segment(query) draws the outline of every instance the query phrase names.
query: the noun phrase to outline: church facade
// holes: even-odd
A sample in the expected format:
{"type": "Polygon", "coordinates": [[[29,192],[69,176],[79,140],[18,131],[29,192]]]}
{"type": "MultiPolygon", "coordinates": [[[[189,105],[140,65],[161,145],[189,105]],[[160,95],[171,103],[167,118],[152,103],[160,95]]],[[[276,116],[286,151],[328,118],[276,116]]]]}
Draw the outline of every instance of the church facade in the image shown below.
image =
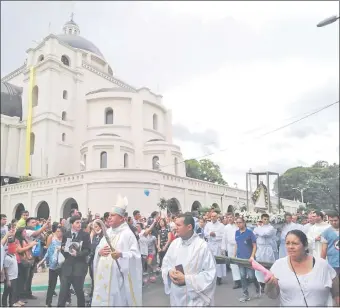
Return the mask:
{"type": "MultiPolygon", "coordinates": [[[[63,28],[63,34],[58,35],[50,34],[37,46],[27,50],[27,59],[21,67],[1,79],[1,179],[14,179],[29,173],[34,180],[14,184],[8,183],[1,187],[1,211],[11,217],[17,216],[24,207],[34,216],[51,215],[54,220],[67,216],[72,207],[77,207],[84,215],[89,211],[101,213],[109,211],[119,193],[127,197],[129,201],[128,211],[138,209],[146,215],[157,209],[160,198],[172,199],[180,210],[189,211],[194,208],[216,205],[223,211],[227,211],[228,207],[246,203],[246,191],[187,178],[181,150],[172,140],[172,113],[162,103],[162,96],[154,93],[148,88],[136,88],[116,78],[111,67],[97,47],[91,42],[81,36],[79,26],[71,19],[63,28]]],[[[286,211],[296,212],[299,203],[282,199],[286,211]]],[[[272,197],[273,208],[277,207],[277,200],[272,197]]]]}

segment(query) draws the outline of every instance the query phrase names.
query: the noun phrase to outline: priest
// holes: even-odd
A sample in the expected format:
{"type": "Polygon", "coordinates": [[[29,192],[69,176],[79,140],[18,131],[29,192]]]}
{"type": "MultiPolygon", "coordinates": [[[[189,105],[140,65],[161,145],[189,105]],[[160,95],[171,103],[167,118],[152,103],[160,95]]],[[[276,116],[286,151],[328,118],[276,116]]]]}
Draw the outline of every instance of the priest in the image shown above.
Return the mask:
{"type": "Polygon", "coordinates": [[[285,223],[282,228],[280,238],[279,254],[279,258],[282,258],[287,256],[285,241],[287,233],[292,230],[300,229],[298,225],[292,222],[292,216],[290,213],[286,212],[285,215],[285,223]]]}
{"type": "Polygon", "coordinates": [[[176,227],[178,238],[172,242],[163,260],[162,267],[162,276],[164,283],[165,293],[170,296],[170,303],[172,307],[179,306],[213,306],[216,283],[216,263],[213,255],[208,247],[206,242],[202,239],[194,232],[195,222],[192,216],[188,214],[180,214],[176,220],[176,227]]]}
{"type": "MultiPolygon", "coordinates": [[[[205,233],[205,237],[207,238],[208,242],[208,246],[214,256],[222,256],[222,248],[221,250],[223,236],[225,227],[224,224],[218,221],[218,216],[216,212],[212,212],[210,218],[211,216],[211,221],[207,223],[207,224],[204,231],[205,233]]],[[[222,277],[226,277],[226,268],[225,264],[218,264],[217,266],[216,264],[217,270],[217,283],[219,286],[222,282],[222,277]]]]}
{"type": "Polygon", "coordinates": [[[321,235],[324,231],[330,227],[331,226],[327,223],[323,221],[324,214],[323,213],[319,211],[315,211],[312,215],[312,219],[314,223],[309,229],[307,235],[309,250],[310,254],[317,258],[320,258],[322,249],[321,235]]]}
{"type": "MultiPolygon", "coordinates": [[[[236,242],[235,239],[235,234],[238,229],[238,228],[235,223],[235,219],[233,213],[229,212],[227,214],[227,219],[228,223],[224,228],[224,232],[222,240],[221,247],[222,251],[226,251],[228,255],[232,257],[234,254],[236,242]]],[[[241,278],[239,269],[238,265],[234,264],[231,264],[230,266],[234,283],[233,289],[236,289],[241,288],[241,278]]]]}
{"type": "Polygon", "coordinates": [[[111,222],[112,228],[107,230],[107,239],[104,235],[96,249],[93,266],[94,270],[94,288],[92,300],[92,306],[112,307],[123,306],[142,306],[142,267],[141,256],[136,238],[129,227],[124,218],[126,211],[127,203],[127,199],[118,195],[118,200],[111,213],[111,222]],[[107,243],[108,238],[110,245],[107,243]]]}

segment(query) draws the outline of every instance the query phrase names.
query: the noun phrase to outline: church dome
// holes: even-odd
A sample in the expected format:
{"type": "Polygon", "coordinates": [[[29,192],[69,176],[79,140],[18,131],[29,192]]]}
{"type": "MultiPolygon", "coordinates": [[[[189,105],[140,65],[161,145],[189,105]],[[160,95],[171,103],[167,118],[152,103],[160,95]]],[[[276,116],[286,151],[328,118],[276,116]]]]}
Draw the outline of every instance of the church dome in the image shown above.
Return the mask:
{"type": "Polygon", "coordinates": [[[3,114],[10,117],[18,117],[22,120],[22,88],[18,87],[6,82],[1,82],[1,114],[3,114]]]}
{"type": "Polygon", "coordinates": [[[63,42],[74,48],[85,50],[93,53],[104,59],[103,55],[97,47],[90,41],[80,36],[80,29],[78,25],[73,19],[73,15],[72,13],[71,18],[71,19],[64,24],[63,29],[64,34],[57,35],[58,38],[63,42]]]}
{"type": "Polygon", "coordinates": [[[76,35],[65,34],[57,35],[57,37],[63,42],[74,48],[76,48],[88,51],[93,53],[104,59],[103,55],[97,47],[90,41],[80,36],[76,35]]]}

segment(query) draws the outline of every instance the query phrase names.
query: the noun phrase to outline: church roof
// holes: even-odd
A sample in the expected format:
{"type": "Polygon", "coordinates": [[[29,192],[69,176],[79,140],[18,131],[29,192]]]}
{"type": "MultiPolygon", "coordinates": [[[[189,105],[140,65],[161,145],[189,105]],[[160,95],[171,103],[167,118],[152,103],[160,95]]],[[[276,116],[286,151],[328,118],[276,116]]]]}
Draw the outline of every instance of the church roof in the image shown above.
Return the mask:
{"type": "Polygon", "coordinates": [[[22,119],[22,88],[11,84],[6,82],[1,82],[1,114],[3,114],[12,117],[19,117],[21,121],[22,119]]]}
{"type": "Polygon", "coordinates": [[[86,50],[91,52],[99,56],[104,59],[103,55],[97,46],[96,46],[90,41],[78,35],[66,34],[61,34],[56,36],[63,42],[71,46],[71,47],[86,50]]]}

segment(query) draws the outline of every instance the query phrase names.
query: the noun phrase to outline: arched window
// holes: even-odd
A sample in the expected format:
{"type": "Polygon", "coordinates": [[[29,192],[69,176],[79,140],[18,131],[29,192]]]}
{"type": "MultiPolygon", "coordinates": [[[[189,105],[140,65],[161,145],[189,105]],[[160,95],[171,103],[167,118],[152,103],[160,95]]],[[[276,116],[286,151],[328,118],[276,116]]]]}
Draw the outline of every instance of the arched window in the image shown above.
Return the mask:
{"type": "Polygon", "coordinates": [[[38,62],[42,62],[44,59],[44,55],[40,55],[38,58],[38,62]]]}
{"type": "Polygon", "coordinates": [[[63,99],[67,100],[68,98],[68,92],[65,90],[63,90],[63,99]]]}
{"type": "Polygon", "coordinates": [[[69,58],[65,55],[62,55],[61,60],[62,63],[66,66],[70,66],[70,62],[69,58]]]}
{"type": "Polygon", "coordinates": [[[64,133],[62,133],[62,142],[65,142],[66,138],[66,134],[64,133]]]}
{"type": "Polygon", "coordinates": [[[152,159],[152,169],[155,170],[159,170],[159,158],[158,156],[154,156],[152,159]]]}
{"type": "Polygon", "coordinates": [[[107,168],[107,152],[101,152],[100,157],[100,168],[107,168]]]}
{"type": "Polygon", "coordinates": [[[153,114],[153,129],[156,130],[158,129],[158,118],[156,114],[153,114]]]}
{"type": "Polygon", "coordinates": [[[32,94],[32,107],[34,107],[38,105],[38,103],[39,89],[37,85],[33,87],[32,94]]]}
{"type": "Polygon", "coordinates": [[[113,72],[111,67],[109,65],[108,70],[108,74],[111,76],[113,76],[113,72]]]}
{"type": "Polygon", "coordinates": [[[175,171],[175,175],[178,175],[178,159],[176,158],[174,158],[174,163],[175,171]]]}
{"type": "Polygon", "coordinates": [[[128,155],[126,152],[124,155],[124,168],[128,168],[128,155]]]}
{"type": "Polygon", "coordinates": [[[30,155],[33,155],[34,154],[35,142],[35,135],[32,131],[30,134],[30,155]]]}
{"type": "Polygon", "coordinates": [[[106,108],[105,111],[105,124],[113,124],[113,112],[112,108],[106,108]]]}
{"type": "Polygon", "coordinates": [[[65,121],[66,121],[66,115],[67,115],[65,111],[63,111],[62,114],[62,120],[65,121]]]}

